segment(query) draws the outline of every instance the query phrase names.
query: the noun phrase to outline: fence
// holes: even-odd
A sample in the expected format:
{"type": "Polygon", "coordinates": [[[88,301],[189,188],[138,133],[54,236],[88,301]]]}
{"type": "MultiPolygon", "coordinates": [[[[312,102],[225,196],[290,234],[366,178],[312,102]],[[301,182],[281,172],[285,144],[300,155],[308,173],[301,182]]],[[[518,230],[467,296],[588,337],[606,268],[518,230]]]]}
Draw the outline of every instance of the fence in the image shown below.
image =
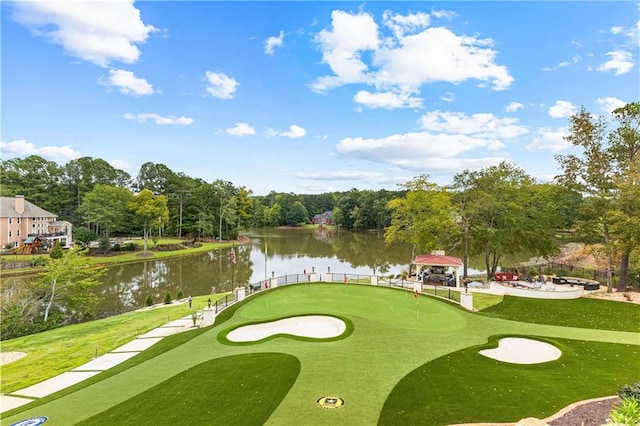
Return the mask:
{"type": "MultiPolygon", "coordinates": [[[[340,273],[328,273],[331,277],[330,282],[337,283],[344,283],[348,285],[369,285],[401,289],[413,291],[415,283],[420,284],[421,293],[452,301],[459,304],[460,302],[460,288],[456,288],[431,285],[427,285],[414,281],[403,278],[395,278],[392,276],[385,277],[366,274],[359,274],[338,272],[340,273]]],[[[274,277],[268,280],[262,280],[248,285],[248,294],[251,295],[265,290],[275,285],[279,287],[288,285],[310,283],[319,283],[328,282],[326,275],[323,281],[323,275],[314,272],[310,274],[293,274],[274,277]]]]}

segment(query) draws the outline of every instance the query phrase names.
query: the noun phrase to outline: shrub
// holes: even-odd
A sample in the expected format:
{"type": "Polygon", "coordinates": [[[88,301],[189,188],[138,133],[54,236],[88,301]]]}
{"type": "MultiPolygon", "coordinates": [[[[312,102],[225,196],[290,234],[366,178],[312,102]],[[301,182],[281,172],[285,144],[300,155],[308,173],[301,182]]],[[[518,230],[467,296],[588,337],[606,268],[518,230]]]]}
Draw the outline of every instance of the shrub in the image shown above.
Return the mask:
{"type": "Polygon", "coordinates": [[[47,262],[45,258],[41,257],[34,257],[30,262],[31,266],[34,267],[42,267],[47,265],[47,262]]]}
{"type": "Polygon", "coordinates": [[[179,290],[177,294],[177,299],[182,299],[184,296],[184,294],[182,290],[179,290]]]}
{"type": "Polygon", "coordinates": [[[133,242],[129,242],[125,244],[124,244],[122,248],[125,251],[135,251],[136,247],[134,243],[133,242]]]}
{"type": "Polygon", "coordinates": [[[122,251],[122,247],[117,243],[116,243],[111,247],[111,251],[114,252],[118,252],[122,251]]]}
{"type": "Polygon", "coordinates": [[[165,297],[164,298],[164,304],[171,304],[172,302],[172,297],[170,293],[166,293],[165,297]]]}
{"type": "Polygon", "coordinates": [[[636,399],[632,397],[623,398],[621,403],[613,408],[613,409],[610,413],[606,424],[625,425],[640,425],[640,402],[636,399]]]}
{"type": "Polygon", "coordinates": [[[62,258],[64,254],[59,240],[56,240],[51,250],[50,254],[49,254],[52,259],[58,259],[62,258]]]}
{"type": "Polygon", "coordinates": [[[624,385],[617,394],[623,399],[626,398],[633,398],[640,402],[640,382],[637,382],[631,385],[624,385]]]}
{"type": "Polygon", "coordinates": [[[154,300],[152,296],[150,295],[148,295],[145,302],[146,306],[150,306],[154,305],[154,300]]]}
{"type": "Polygon", "coordinates": [[[4,245],[4,249],[7,250],[9,250],[13,248],[13,247],[12,243],[7,243],[4,245]]]}

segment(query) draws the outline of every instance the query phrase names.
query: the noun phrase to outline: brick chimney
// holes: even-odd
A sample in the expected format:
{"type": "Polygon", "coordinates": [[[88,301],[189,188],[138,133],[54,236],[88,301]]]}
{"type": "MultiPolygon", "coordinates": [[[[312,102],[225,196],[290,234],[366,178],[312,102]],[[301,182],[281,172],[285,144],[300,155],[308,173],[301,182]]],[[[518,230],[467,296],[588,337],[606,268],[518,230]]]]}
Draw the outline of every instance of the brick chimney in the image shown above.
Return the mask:
{"type": "Polygon", "coordinates": [[[22,214],[24,213],[24,195],[17,195],[16,194],[15,199],[14,207],[17,213],[22,214]]]}

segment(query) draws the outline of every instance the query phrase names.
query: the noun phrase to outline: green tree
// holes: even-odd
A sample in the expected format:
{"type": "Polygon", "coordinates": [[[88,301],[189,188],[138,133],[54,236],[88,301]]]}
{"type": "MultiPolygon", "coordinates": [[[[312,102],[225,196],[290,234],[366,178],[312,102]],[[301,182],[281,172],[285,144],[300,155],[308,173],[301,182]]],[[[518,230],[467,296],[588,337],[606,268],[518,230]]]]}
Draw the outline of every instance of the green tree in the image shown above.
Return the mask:
{"type": "Polygon", "coordinates": [[[56,240],[51,250],[50,254],[49,254],[51,259],[59,259],[64,256],[63,255],[64,253],[60,244],[60,240],[56,240]]]}
{"type": "Polygon", "coordinates": [[[390,201],[389,206],[391,212],[391,224],[385,231],[385,241],[389,244],[396,242],[410,243],[413,247],[412,260],[417,250],[426,252],[445,247],[451,235],[457,231],[454,214],[454,210],[449,193],[428,180],[428,176],[422,175],[403,185],[407,192],[403,198],[397,198],[390,201]]]}
{"type": "Polygon", "coordinates": [[[149,189],[144,189],[138,194],[133,196],[133,199],[129,202],[128,206],[138,220],[142,223],[144,243],[144,255],[147,255],[148,239],[155,226],[159,226],[162,222],[168,219],[167,197],[160,195],[154,195],[149,189]]]}
{"type": "Polygon", "coordinates": [[[97,241],[97,234],[91,230],[85,227],[74,227],[73,232],[73,236],[76,242],[80,242],[82,246],[87,247],[93,241],[97,241]]]}
{"type": "Polygon", "coordinates": [[[81,318],[90,317],[95,314],[95,308],[98,300],[92,289],[98,284],[98,278],[104,271],[100,269],[89,267],[89,262],[78,249],[70,249],[60,258],[50,260],[44,272],[39,275],[37,285],[44,296],[43,301],[45,306],[42,321],[47,322],[51,313],[52,309],[56,308],[60,312],[65,314],[69,318],[81,318]]]}
{"type": "Polygon", "coordinates": [[[97,224],[105,235],[109,237],[112,231],[122,230],[127,222],[128,216],[127,206],[133,198],[133,194],[126,188],[101,184],[97,184],[85,197],[78,211],[85,218],[86,222],[97,224]]]}
{"type": "Polygon", "coordinates": [[[301,201],[295,201],[287,213],[287,216],[285,220],[287,225],[297,225],[303,223],[309,223],[309,215],[306,208],[304,206],[301,201]]]}
{"type": "Polygon", "coordinates": [[[559,183],[585,194],[584,211],[588,213],[582,225],[597,230],[602,239],[607,267],[607,292],[612,292],[613,240],[611,232],[612,218],[616,195],[613,178],[616,173],[613,152],[606,144],[606,124],[603,117],[595,118],[583,106],[578,113],[570,117],[570,134],[564,138],[573,145],[582,148],[582,154],[557,155],[556,159],[559,163],[563,173],[557,179],[559,183]]]}

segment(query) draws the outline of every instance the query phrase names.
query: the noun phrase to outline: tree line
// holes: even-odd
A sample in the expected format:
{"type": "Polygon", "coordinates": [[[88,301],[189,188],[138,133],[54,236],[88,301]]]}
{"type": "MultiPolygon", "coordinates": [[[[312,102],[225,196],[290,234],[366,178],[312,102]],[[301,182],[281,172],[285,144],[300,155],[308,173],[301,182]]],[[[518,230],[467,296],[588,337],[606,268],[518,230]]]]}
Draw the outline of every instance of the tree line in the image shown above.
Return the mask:
{"type": "Polygon", "coordinates": [[[172,170],[164,164],[145,162],[135,178],[100,159],[81,157],[61,166],[36,155],[0,161],[1,195],[10,196],[21,194],[28,200],[74,224],[76,236],[83,237],[83,227],[102,236],[141,235],[146,238],[156,235],[196,238],[234,239],[243,228],[307,224],[315,214],[332,211],[334,224],[347,229],[385,229],[387,241],[408,242],[421,252],[437,249],[456,249],[465,257],[483,255],[488,276],[494,273],[505,255],[526,251],[545,257],[556,250],[554,235],[558,229],[571,230],[585,242],[601,242],[609,271],[608,286],[610,290],[614,271],[619,270],[619,289],[625,289],[629,278],[638,276],[638,250],[640,238],[640,168],[638,161],[640,103],[634,102],[613,111],[611,124],[583,109],[570,118],[570,133],[565,139],[576,148],[575,154],[556,156],[561,172],[553,182],[539,183],[515,164],[505,163],[473,171],[465,170],[455,175],[450,185],[439,186],[430,182],[428,175],[419,176],[394,191],[352,190],[319,194],[271,193],[256,197],[250,189],[219,179],[210,183],[172,170]]]}

